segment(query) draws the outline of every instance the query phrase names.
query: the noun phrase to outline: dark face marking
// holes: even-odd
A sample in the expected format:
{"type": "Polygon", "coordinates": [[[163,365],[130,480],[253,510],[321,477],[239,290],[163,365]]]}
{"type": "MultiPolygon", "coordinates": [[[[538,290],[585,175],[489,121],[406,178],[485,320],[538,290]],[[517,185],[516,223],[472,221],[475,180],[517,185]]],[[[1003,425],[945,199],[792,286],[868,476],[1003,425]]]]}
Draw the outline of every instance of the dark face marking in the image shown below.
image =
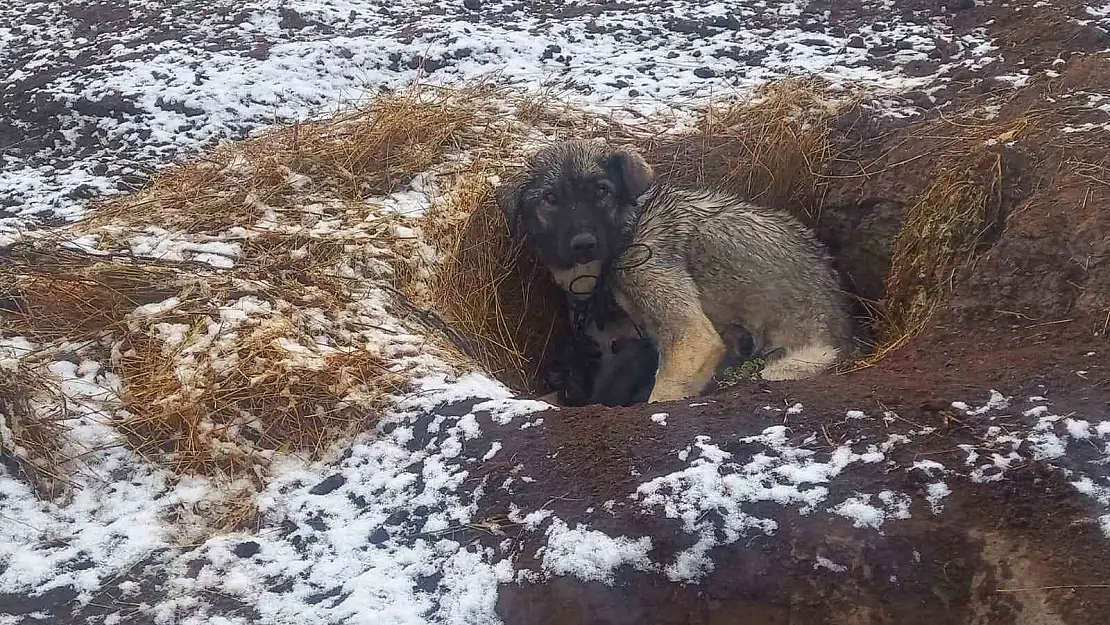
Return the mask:
{"type": "Polygon", "coordinates": [[[650,170],[638,155],[616,151],[596,142],[572,141],[557,144],[538,153],[528,163],[515,191],[513,211],[521,226],[532,235],[541,258],[552,268],[563,269],[608,259],[619,245],[623,227],[634,207],[636,199],[650,184],[650,170]]]}

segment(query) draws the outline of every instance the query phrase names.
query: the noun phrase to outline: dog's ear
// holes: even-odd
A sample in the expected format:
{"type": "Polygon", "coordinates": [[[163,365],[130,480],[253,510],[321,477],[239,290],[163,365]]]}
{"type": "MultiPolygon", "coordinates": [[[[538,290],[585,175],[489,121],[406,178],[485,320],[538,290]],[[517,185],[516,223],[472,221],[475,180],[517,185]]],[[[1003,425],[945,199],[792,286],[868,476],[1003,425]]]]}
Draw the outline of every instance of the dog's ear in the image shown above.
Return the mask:
{"type": "Polygon", "coordinates": [[[619,178],[626,190],[630,199],[634,200],[644,193],[650,187],[654,180],[654,172],[652,168],[638,152],[627,150],[620,150],[611,154],[609,158],[609,167],[619,178]]]}
{"type": "Polygon", "coordinates": [[[527,182],[527,174],[525,169],[521,168],[504,179],[500,183],[494,191],[496,200],[512,231],[516,231],[520,223],[521,195],[527,182]]]}

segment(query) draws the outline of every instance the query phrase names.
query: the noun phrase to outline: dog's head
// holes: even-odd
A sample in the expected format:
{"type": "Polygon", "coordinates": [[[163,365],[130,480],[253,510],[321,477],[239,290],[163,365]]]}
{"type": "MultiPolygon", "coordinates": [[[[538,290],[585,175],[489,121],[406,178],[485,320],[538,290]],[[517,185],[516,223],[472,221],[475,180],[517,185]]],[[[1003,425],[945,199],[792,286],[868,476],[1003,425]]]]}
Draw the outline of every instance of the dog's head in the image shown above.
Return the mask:
{"type": "Polygon", "coordinates": [[[647,191],[653,180],[653,171],[641,156],[634,152],[614,149],[599,141],[576,140],[557,143],[541,150],[532,156],[521,170],[505,182],[499,190],[499,202],[511,224],[532,236],[541,260],[554,270],[564,270],[607,260],[617,247],[624,229],[633,215],[637,198],[647,191]]]}

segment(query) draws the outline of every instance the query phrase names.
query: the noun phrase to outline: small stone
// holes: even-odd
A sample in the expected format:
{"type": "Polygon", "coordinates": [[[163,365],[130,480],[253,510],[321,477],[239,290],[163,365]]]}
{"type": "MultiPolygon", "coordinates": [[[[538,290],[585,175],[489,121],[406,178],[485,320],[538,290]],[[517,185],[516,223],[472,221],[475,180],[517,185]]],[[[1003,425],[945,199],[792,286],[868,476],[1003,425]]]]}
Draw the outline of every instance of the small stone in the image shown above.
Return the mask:
{"type": "Polygon", "coordinates": [[[848,41],[846,45],[850,48],[862,49],[866,48],[866,43],[863,37],[859,35],[853,35],[848,41]]]}
{"type": "Polygon", "coordinates": [[[268,58],[270,54],[270,49],[271,47],[269,43],[261,43],[252,47],[246,54],[248,57],[259,60],[264,60],[268,58]]]}
{"type": "Polygon", "coordinates": [[[913,106],[926,110],[934,109],[936,105],[932,98],[926,93],[922,91],[910,91],[903,95],[913,106]]]}
{"type": "Polygon", "coordinates": [[[939,68],[939,62],[928,60],[915,60],[906,64],[903,69],[904,73],[908,76],[915,77],[922,77],[929,76],[936,73],[939,68]]]}
{"type": "Polygon", "coordinates": [[[713,69],[708,67],[702,66],[694,70],[694,75],[700,78],[705,79],[710,79],[716,77],[717,73],[713,69]]]}
{"type": "Polygon", "coordinates": [[[481,0],[464,0],[463,3],[464,7],[470,10],[475,11],[481,9],[481,0]]]}
{"type": "Polygon", "coordinates": [[[280,8],[279,13],[280,18],[279,27],[283,29],[294,30],[300,30],[308,27],[311,24],[299,14],[296,10],[289,8],[280,8]]]}
{"type": "Polygon", "coordinates": [[[369,543],[377,545],[385,542],[389,540],[390,536],[387,530],[382,527],[379,527],[371,533],[368,539],[369,543]]]}
{"type": "Polygon", "coordinates": [[[340,474],[335,474],[326,478],[312,488],[308,493],[315,495],[325,495],[334,491],[345,484],[346,478],[340,474]]]}
{"type": "Polygon", "coordinates": [[[73,199],[88,200],[100,195],[98,189],[90,185],[82,184],[70,191],[69,197],[73,199]]]}
{"type": "Polygon", "coordinates": [[[248,541],[237,544],[232,550],[233,554],[240,558],[249,558],[260,552],[260,545],[254,541],[248,541]]]}

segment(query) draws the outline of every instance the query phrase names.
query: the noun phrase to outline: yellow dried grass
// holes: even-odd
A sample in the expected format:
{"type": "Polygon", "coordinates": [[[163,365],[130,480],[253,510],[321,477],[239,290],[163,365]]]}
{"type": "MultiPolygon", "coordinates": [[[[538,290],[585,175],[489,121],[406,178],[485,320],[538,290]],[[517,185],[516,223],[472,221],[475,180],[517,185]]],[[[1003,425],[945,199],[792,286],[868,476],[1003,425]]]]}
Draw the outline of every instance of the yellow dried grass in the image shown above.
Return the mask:
{"type": "Polygon", "coordinates": [[[45,412],[34,405],[32,398],[48,396],[49,391],[39,378],[21,369],[11,370],[0,368],[0,454],[5,465],[17,467],[17,474],[22,474],[40,497],[51,500],[69,484],[60,467],[67,460],[63,448],[63,428],[58,424],[57,411],[45,412]]]}
{"type": "Polygon", "coordinates": [[[306,195],[315,194],[338,198],[357,206],[364,198],[387,194],[441,160],[444,152],[481,141],[480,114],[496,97],[498,91],[488,84],[480,82],[450,89],[421,85],[394,93],[380,95],[365,106],[323,120],[297,123],[236,143],[222,145],[204,157],[157,173],[149,190],[105,202],[89,222],[94,225],[156,226],[177,232],[217,234],[233,227],[248,227],[261,219],[266,210],[282,211],[298,204],[306,195]]]}
{"type": "Polygon", "coordinates": [[[929,183],[910,206],[895,241],[891,267],[884,284],[885,297],[875,313],[880,342],[873,352],[859,361],[856,367],[872,366],[888,354],[904,346],[918,336],[947,304],[961,273],[969,267],[977,255],[978,248],[1002,211],[1005,163],[1003,145],[1012,142],[1036,126],[1038,115],[1033,113],[1005,122],[977,119],[982,109],[973,109],[958,118],[944,118],[920,124],[909,137],[946,136],[953,137],[934,166],[929,183]]]}
{"type": "Polygon", "coordinates": [[[433,277],[429,292],[430,306],[471,341],[475,348],[475,356],[487,370],[512,387],[523,390],[536,390],[540,388],[537,376],[545,360],[548,344],[567,331],[565,298],[535,257],[526,241],[511,236],[508,223],[497,204],[485,171],[478,169],[462,180],[450,209],[431,212],[426,218],[426,229],[434,240],[439,241],[444,258],[433,277]]]}
{"type": "Polygon", "coordinates": [[[13,246],[7,262],[0,267],[0,329],[41,340],[81,339],[118,329],[127,316],[138,307],[180,294],[186,282],[178,269],[151,261],[108,259],[76,250],[66,250],[50,242],[33,246],[21,244],[13,246]]]}
{"type": "Polygon", "coordinates": [[[830,138],[830,125],[837,116],[863,98],[861,93],[833,92],[827,83],[815,78],[798,78],[768,83],[755,90],[750,96],[713,103],[704,110],[693,133],[676,137],[671,136],[655,139],[642,146],[661,174],[683,184],[720,186],[738,193],[752,201],[783,208],[804,216],[814,217],[822,201],[827,180],[822,174],[836,156],[830,138]]]}
{"type": "MultiPolygon", "coordinates": [[[[289,363],[290,354],[277,340],[298,335],[292,325],[265,326],[236,339],[235,347],[228,355],[234,363],[225,370],[218,370],[209,362],[193,369],[183,383],[178,349],[170,349],[146,328],[128,333],[117,369],[126,391],[122,399],[126,415],[117,425],[139,453],[164,462],[178,472],[239,477],[257,465],[267,465],[267,451],[303,453],[317,459],[334,441],[371,426],[386,395],[402,390],[407,382],[389,371],[380,357],[359,349],[329,355],[318,369],[289,363]]],[[[190,334],[202,333],[206,324],[199,318],[190,334]]],[[[298,337],[310,345],[309,337],[298,337]]],[[[180,346],[190,344],[187,337],[180,346]]]]}

